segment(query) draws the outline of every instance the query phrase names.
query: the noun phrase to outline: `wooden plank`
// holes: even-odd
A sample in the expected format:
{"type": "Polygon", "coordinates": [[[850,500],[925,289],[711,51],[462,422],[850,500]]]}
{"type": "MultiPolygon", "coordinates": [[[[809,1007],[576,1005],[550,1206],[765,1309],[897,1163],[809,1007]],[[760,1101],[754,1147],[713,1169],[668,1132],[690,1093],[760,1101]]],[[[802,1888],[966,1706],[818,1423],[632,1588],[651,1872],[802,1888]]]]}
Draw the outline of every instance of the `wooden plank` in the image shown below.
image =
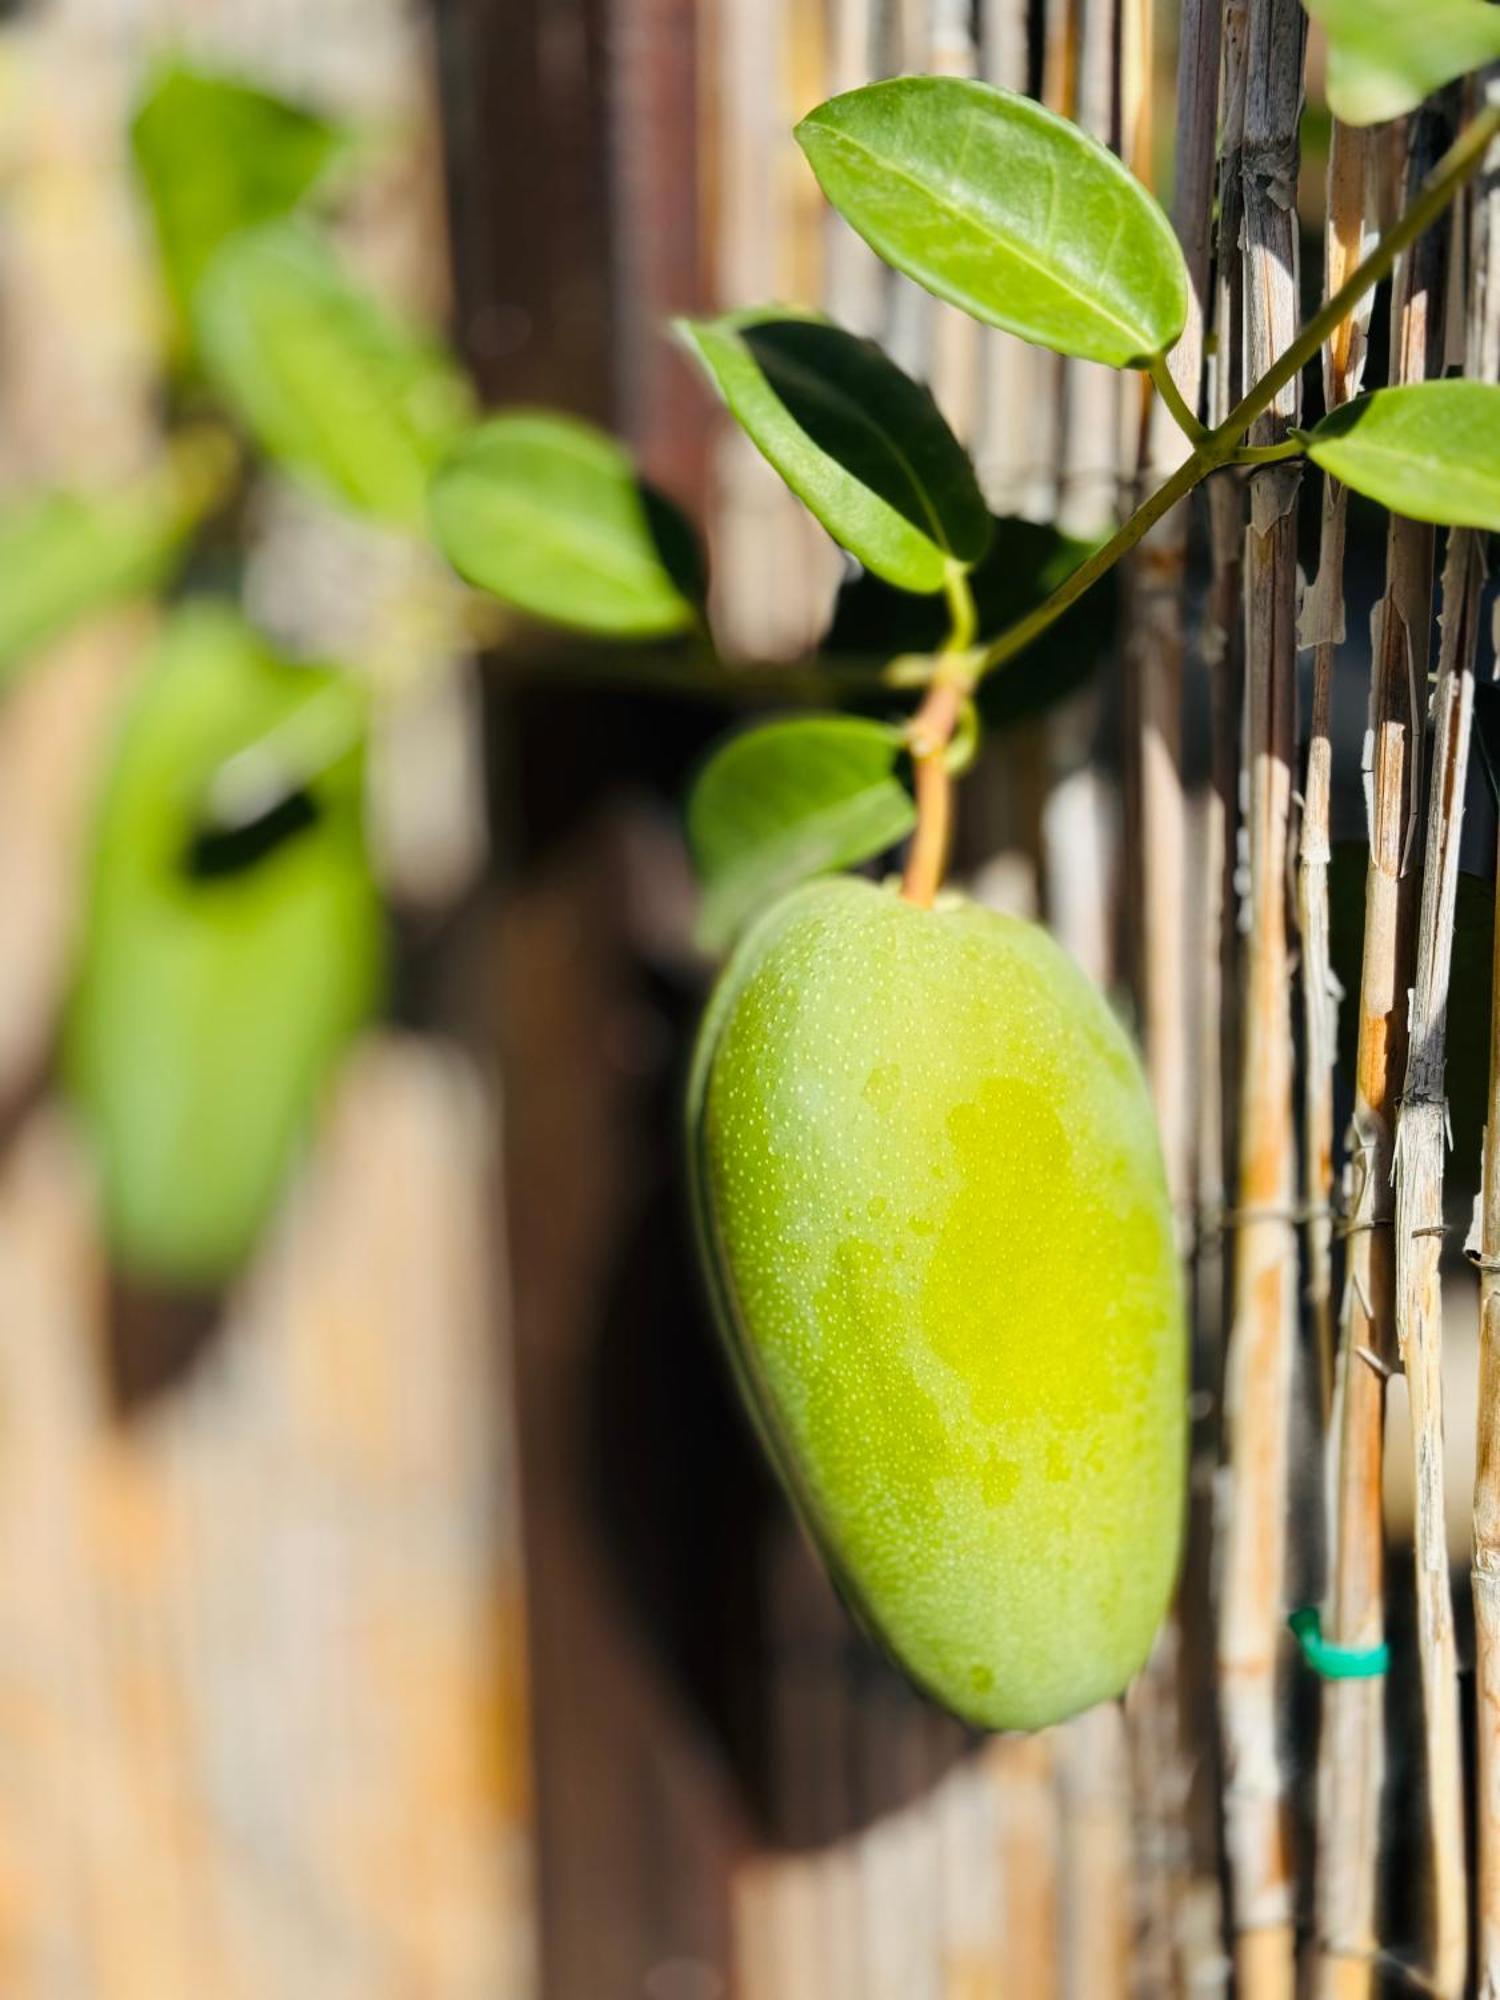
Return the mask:
{"type": "Polygon", "coordinates": [[[372,2000],[422,1993],[524,2000],[532,1988],[525,1685],[519,1638],[519,1566],[487,1232],[493,1148],[473,1075],[459,1060],[413,1040],[373,1041],[343,1076],[318,1152],[265,1256],[190,1371],[124,1417],[107,1379],[107,1295],[84,1162],[64,1121],[44,1108],[25,1126],[0,1174],[0,1384],[8,1418],[0,1469],[0,1532],[7,1555],[0,1616],[0,1988],[105,2000],[177,2000],[277,1994],[372,2000]]]}

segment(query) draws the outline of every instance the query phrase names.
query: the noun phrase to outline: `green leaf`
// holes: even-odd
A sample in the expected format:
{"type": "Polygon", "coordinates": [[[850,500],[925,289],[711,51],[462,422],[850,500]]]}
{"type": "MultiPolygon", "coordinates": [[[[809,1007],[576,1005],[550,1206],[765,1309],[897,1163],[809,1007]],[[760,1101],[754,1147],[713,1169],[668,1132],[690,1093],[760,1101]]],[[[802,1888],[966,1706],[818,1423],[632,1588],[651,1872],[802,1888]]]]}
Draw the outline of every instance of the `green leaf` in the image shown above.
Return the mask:
{"type": "Polygon", "coordinates": [[[1448,525],[1500,530],[1500,386],[1453,379],[1378,390],[1327,414],[1303,440],[1315,464],[1350,488],[1407,518],[1448,525]]]}
{"type": "Polygon", "coordinates": [[[770,723],[731,738],[709,761],[693,788],[687,811],[688,840],[705,895],[698,936],[707,950],[722,950],[760,908],[804,880],[858,864],[903,840],[915,824],[915,804],[895,773],[904,745],[899,729],[860,718],[814,716],[770,723]]]}
{"type": "Polygon", "coordinates": [[[908,592],[940,592],[952,562],[970,565],[984,553],[991,523],[971,462],[925,388],[910,379],[874,344],[809,314],[765,310],[677,324],[682,337],[753,442],[824,527],[870,571],[908,592]]]}
{"type": "Polygon", "coordinates": [[[1156,202],[1113,154],[1074,125],[1025,97],[971,80],[906,76],[833,97],[803,120],[795,133],[828,199],[886,262],[978,319],[1060,352],[1118,366],[1141,366],[1170,349],[1184,328],[1189,294],[1185,262],[1170,223],[1156,202]]]}
{"type": "Polygon", "coordinates": [[[153,592],[173,571],[196,522],[217,491],[223,468],[210,445],[206,451],[185,450],[171,463],[118,492],[95,497],[64,491],[48,492],[20,502],[0,515],[0,691],[6,687],[35,654],[81,621],[118,603],[153,592]]]}
{"type": "Polygon", "coordinates": [[[468,417],[469,397],[452,363],[433,340],[393,319],[372,296],[348,278],[323,240],[303,225],[283,221],[235,238],[212,259],[197,289],[195,314],[200,351],[211,381],[256,442],[273,460],[338,503],[406,528],[424,524],[427,478],[468,417]]]}
{"type": "Polygon", "coordinates": [[[150,205],[168,290],[184,314],[209,259],[232,235],[289,214],[315,186],[346,144],[342,130],[313,112],[230,77],[171,62],[155,74],[131,124],[131,142],[136,168],[150,205]]]}
{"type": "Polygon", "coordinates": [[[191,608],[168,626],[125,722],[96,828],[85,936],[65,1031],[64,1075],[96,1154],[109,1246],[122,1267],[144,1278],[195,1287],[220,1283],[250,1251],[305,1140],[328,1073],[377,1003],[384,979],[383,919],[364,844],[359,738],[363,697],[349,676],[280,660],[227,609],[191,608]],[[279,732],[305,727],[315,713],[345,749],[318,769],[279,777],[273,751],[279,732]],[[208,815],[225,764],[253,750],[265,776],[254,807],[228,825],[208,815]]]}
{"type": "Polygon", "coordinates": [[[433,535],[451,563],[468,581],[536,618],[615,639],[644,639],[675,634],[694,625],[703,591],[702,561],[692,530],[680,513],[639,478],[626,453],[605,434],[574,418],[521,409],[490,419],[457,445],[433,479],[429,500],[433,535]]]}
{"type": "Polygon", "coordinates": [[[1328,36],[1327,97],[1332,114],[1351,125],[1367,125],[1404,114],[1453,80],[1500,57],[1500,10],[1483,0],[1307,0],[1307,13],[1324,27],[1328,36]]]}
{"type": "MultiPolygon", "coordinates": [[[[1078,601],[1022,655],[982,680],[975,699],[987,729],[998,729],[1056,706],[1093,677],[1110,651],[1117,624],[1117,575],[1112,571],[1078,601]]],[[[989,549],[970,575],[980,636],[993,638],[1041,604],[1097,546],[1043,523],[996,516],[989,549]]],[[[833,659],[870,665],[904,654],[928,654],[940,648],[947,634],[946,612],[938,601],[897,591],[863,573],[842,586],[820,651],[833,659]]]]}

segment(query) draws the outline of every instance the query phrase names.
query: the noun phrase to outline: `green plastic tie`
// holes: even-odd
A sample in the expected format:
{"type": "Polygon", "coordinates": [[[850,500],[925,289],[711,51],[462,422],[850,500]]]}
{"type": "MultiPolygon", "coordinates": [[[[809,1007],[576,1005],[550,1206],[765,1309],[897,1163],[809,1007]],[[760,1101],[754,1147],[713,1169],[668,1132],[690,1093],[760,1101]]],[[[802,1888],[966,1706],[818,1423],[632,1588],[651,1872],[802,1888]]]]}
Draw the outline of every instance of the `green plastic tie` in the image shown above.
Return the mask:
{"type": "Polygon", "coordinates": [[[1320,1611],[1314,1606],[1304,1606],[1292,1612],[1287,1621],[1308,1667],[1325,1681],[1373,1678],[1383,1675],[1388,1669],[1390,1657],[1389,1645],[1384,1642],[1369,1648],[1349,1647],[1325,1641],[1322,1635],[1320,1611]]]}

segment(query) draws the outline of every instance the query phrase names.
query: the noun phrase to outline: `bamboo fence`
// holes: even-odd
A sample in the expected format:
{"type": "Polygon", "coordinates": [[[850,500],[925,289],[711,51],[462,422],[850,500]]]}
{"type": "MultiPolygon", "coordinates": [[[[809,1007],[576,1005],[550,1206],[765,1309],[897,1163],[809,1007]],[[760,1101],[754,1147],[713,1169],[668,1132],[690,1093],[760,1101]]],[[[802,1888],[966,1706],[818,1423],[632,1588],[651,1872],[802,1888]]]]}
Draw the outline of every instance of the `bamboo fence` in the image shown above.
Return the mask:
{"type": "MultiPolygon", "coordinates": [[[[870,1657],[763,1481],[715,1374],[678,1231],[673,1064],[703,990],[681,845],[636,765],[679,782],[708,737],[702,716],[525,691],[478,697],[437,575],[275,491],[258,506],[249,588],[258,611],[293,639],[374,658],[386,699],[378,837],[406,922],[444,933],[424,973],[422,1034],[374,1038],[354,1063],[285,1219],[202,1352],[120,1331],[75,1144],[48,1088],[89,797],[147,621],[130,613],[75,640],[0,712],[0,1380],[0,1547],[0,1990],[29,1998],[264,1994],[505,2000],[1291,2000],[1364,2000],[1386,1979],[1500,2000],[1500,1029],[1495,1026],[1476,1239],[1480,1334],[1473,1554],[1477,1727],[1469,1734],[1442,1488],[1456,1327],[1453,1201],[1481,1164],[1445,1154],[1463,815],[1476,795],[1476,685],[1487,661],[1480,540],[1392,519],[1377,543],[1336,485],[1276,464],[1222,477],[1163,521],[1128,566],[1114,657],[1098,681],[991,745],[966,801],[959,860],[982,896],[1042,914],[1133,1017],[1149,1060],[1193,1317],[1193,1450],[1186,1564],[1174,1618],[1131,1697],[1032,1739],[969,1740],[870,1657]],[[1307,1600],[1336,1646],[1399,1649],[1391,1676],[1313,1684],[1284,1623],[1307,1600]],[[1411,1546],[1388,1514],[1387,1385],[1404,1371],[1412,1409],[1411,1546]],[[1352,822],[1364,912],[1353,957],[1339,955],[1339,874],[1352,822]],[[153,1393],[122,1414],[106,1363],[135,1338],[153,1393]],[[1366,696],[1362,605],[1372,593],[1365,770],[1347,722],[1366,696]]],[[[1173,375],[1191,405],[1219,416],[1290,341],[1299,310],[1305,21],[1295,0],[887,0],[463,0],[306,8],[42,0],[0,31],[3,481],[142,464],[157,445],[152,309],[124,181],[123,116],[143,53],[158,30],[406,135],[405,151],[349,222],[349,251],[410,303],[448,311],[447,213],[456,336],[491,398],[562,401],[612,423],[708,524],[717,626],[739,659],[797,655],[818,639],[840,563],[746,443],[718,424],[657,331],[669,311],[798,298],[888,342],[971,443],[994,509],[1094,535],[1179,461],[1181,437],[1140,384],[984,331],[890,275],[822,205],[788,134],[823,95],[913,68],[1028,88],[1111,144],[1166,200],[1186,252],[1194,305],[1173,375]]],[[[1369,379],[1500,378],[1493,174],[1323,353],[1323,402],[1344,403],[1369,379]]],[[[1334,291],[1461,111],[1458,91],[1390,129],[1331,133],[1321,284],[1334,291]]],[[[1255,434],[1274,443],[1302,414],[1293,383],[1255,434]]]]}

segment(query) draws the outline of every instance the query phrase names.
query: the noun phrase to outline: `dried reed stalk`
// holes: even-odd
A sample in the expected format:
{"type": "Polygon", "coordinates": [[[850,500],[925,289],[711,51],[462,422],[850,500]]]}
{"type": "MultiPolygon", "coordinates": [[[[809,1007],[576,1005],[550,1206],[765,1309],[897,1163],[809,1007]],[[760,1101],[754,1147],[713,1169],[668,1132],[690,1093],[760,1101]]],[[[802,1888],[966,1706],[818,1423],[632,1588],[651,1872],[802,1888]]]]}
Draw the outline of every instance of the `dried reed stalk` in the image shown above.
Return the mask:
{"type": "Polygon", "coordinates": [[[1444,1514],[1443,1455],[1441,1264],[1447,1112],[1443,1081],[1459,846],[1470,739],[1481,570],[1477,537],[1461,530],[1451,535],[1443,578],[1443,639],[1433,703],[1435,735],[1405,1086],[1398,1117],[1395,1149],[1397,1330],[1409,1391],[1413,1438],[1417,1613],[1427,1774],[1426,1803],[1431,1869],[1427,1970],[1433,1992],[1445,2000],[1461,2000],[1467,1974],[1468,1902],[1463,1766],[1452,1598],[1444,1514]]]}
{"type": "MultiPolygon", "coordinates": [[[[1500,921],[1497,917],[1493,981],[1490,1072],[1479,1224],[1480,1295],[1478,1409],[1472,1581],[1476,1649],[1477,1989],[1480,2000],[1500,2000],[1500,921]]],[[[1472,197],[1466,367],[1471,379],[1500,381],[1500,149],[1493,147],[1472,197]]],[[[1500,69],[1486,75],[1483,94],[1492,101],[1500,91],[1500,69]]]]}
{"type": "MultiPolygon", "coordinates": [[[[929,381],[936,399],[959,436],[967,442],[974,439],[979,431],[983,377],[984,330],[974,318],[954,307],[939,303],[934,306],[931,331],[932,359],[929,381]]],[[[930,0],[926,70],[935,74],[965,78],[976,76],[978,60],[970,0],[930,0]]]]}
{"type": "MultiPolygon", "coordinates": [[[[1184,503],[1161,521],[1128,566],[1125,659],[1140,918],[1135,956],[1144,1017],[1146,1057],[1183,1250],[1191,1243],[1193,1048],[1188,1009],[1188,836],[1181,749],[1185,638],[1184,593],[1190,508],[1184,503]]],[[[1188,1963],[1204,1925],[1190,1914],[1218,1892],[1215,1856],[1197,1857],[1189,1832],[1197,1764],[1194,1725],[1202,1721],[1213,1658],[1197,1636],[1205,1630],[1207,1566],[1188,1555],[1175,1616],[1128,1700],[1144,1907],[1137,1969],[1147,1991],[1184,1992],[1195,1975],[1188,1963]]],[[[1205,306],[1208,297],[1222,0],[1187,0],[1178,45],[1174,217],[1192,281],[1188,325],[1170,361],[1175,379],[1189,407],[1200,410],[1205,306]]],[[[1139,0],[1130,0],[1122,15],[1122,147],[1137,174],[1150,181],[1150,10],[1139,0]]],[[[1145,404],[1125,385],[1122,448],[1152,485],[1182,462],[1188,442],[1159,398],[1145,404]]]]}
{"type": "MultiPolygon", "coordinates": [[[[1287,887],[1295,727],[1296,502],[1300,470],[1295,462],[1263,469],[1251,481],[1251,524],[1246,549],[1246,749],[1250,884],[1240,1111],[1237,1242],[1226,1392],[1228,1468],[1219,1626],[1219,1660],[1225,1759],[1225,1813],[1238,1991],[1242,2000],[1290,2000],[1295,1981],[1290,1815],[1278,1740],[1277,1665],[1285,1601],[1287,1436],[1296,1320],[1295,1144],[1287,887]]],[[[1294,337],[1298,321],[1296,184],[1305,20],[1295,0],[1251,0],[1247,15],[1242,186],[1246,374],[1258,380],[1294,337]]],[[[1254,443],[1279,442],[1299,413],[1299,385],[1293,382],[1253,430],[1254,443]]]]}
{"type": "MultiPolygon", "coordinates": [[[[1334,1340],[1331,1257],[1334,1157],[1333,1090],[1338,1003],[1330,958],[1328,889],[1332,757],[1330,715],[1335,662],[1344,636],[1344,558],[1347,494],[1336,482],[1324,479],[1318,575],[1304,606],[1302,637],[1314,652],[1314,687],[1298,874],[1305,1040],[1304,1150],[1309,1272],[1308,1294],[1320,1360],[1326,1369],[1334,1340]]],[[[1324,1690],[1318,1788],[1318,1861],[1314,1979],[1318,2000],[1364,2000],[1372,1981],[1383,1744],[1381,1690],[1378,1680],[1331,1681],[1324,1690]]],[[[1382,1397],[1380,1379],[1346,1347],[1337,1362],[1328,1421],[1333,1493],[1330,1528],[1332,1586],[1325,1621],[1330,1637],[1358,1647],[1372,1622],[1379,1641],[1382,1587],[1379,1462],[1382,1397]],[[1348,1387],[1350,1369],[1363,1379],[1348,1387]]],[[[1369,247],[1374,149],[1368,131],[1335,124],[1329,161],[1324,289],[1335,291],[1369,247]]],[[[1369,304],[1324,347],[1325,400],[1331,409],[1357,394],[1363,372],[1369,304]]]]}
{"type": "MultiPolygon", "coordinates": [[[[1314,674],[1309,748],[1299,843],[1298,891],[1305,1043],[1304,1114],[1304,1190],[1307,1213],[1308,1297],[1323,1386],[1325,1423],[1329,1414],[1335,1345],[1331,1250],[1334,1183],[1333,1083],[1338,999],[1329,952],[1328,885],[1332,759],[1330,716],[1335,660],[1345,636],[1344,565],[1347,495],[1335,480],[1324,478],[1318,572],[1303,607],[1298,639],[1314,651],[1314,674]]],[[[1334,124],[1329,155],[1325,239],[1325,297],[1336,291],[1373,244],[1370,130],[1334,124]]],[[[1346,321],[1322,353],[1325,402],[1330,410],[1354,398],[1362,383],[1371,298],[1368,294],[1361,310],[1346,321]]]]}
{"type": "MultiPolygon", "coordinates": [[[[998,512],[1019,514],[1040,521],[1051,520],[1055,509],[1058,409],[1056,388],[1060,365],[1055,355],[998,331],[985,341],[984,415],[978,457],[987,495],[998,512]]],[[[1029,80],[1028,0],[987,0],[981,11],[980,69],[986,80],[1024,93],[1029,80]]]]}
{"type": "MultiPolygon", "coordinates": [[[[1142,885],[1141,960],[1146,1052],[1173,1201],[1183,1222],[1191,1179],[1190,1062],[1185,955],[1186,855],[1185,806],[1181,768],[1182,675],[1185,644],[1183,601],[1190,502],[1172,509],[1146,538],[1128,568],[1127,675],[1135,706],[1142,885]]],[[[1200,411],[1205,307],[1210,281],[1210,240],[1221,21],[1221,0],[1187,0],[1182,22],[1177,79],[1177,163],[1172,218],[1183,245],[1191,283],[1188,324],[1171,358],[1172,374],[1190,408],[1200,411]]],[[[1159,397],[1152,402],[1140,473],[1152,483],[1176,469],[1188,453],[1188,442],[1159,397]]]]}
{"type": "MultiPolygon", "coordinates": [[[[1386,592],[1372,622],[1368,792],[1369,834],[1355,1085],[1347,1174],[1348,1256],[1337,1374],[1334,1562],[1326,1629],[1332,1642],[1363,1650],[1382,1641],[1384,1574],[1382,1480],[1386,1377],[1395,1360],[1395,1276],[1391,1191],[1397,1101],[1407,1053],[1406,997],[1412,978],[1417,879],[1409,865],[1420,765],[1421,702],[1431,610],[1432,530],[1395,518],[1388,528],[1386,592]]],[[[1325,1693],[1318,1985],[1319,2000],[1353,2000],[1370,1992],[1377,1937],[1375,1895],[1383,1763],[1381,1681],[1333,1683],[1325,1693]]],[[[1442,278],[1436,237],[1417,244],[1397,269],[1392,302],[1391,379],[1420,381],[1440,359],[1442,278]]],[[[1408,184],[1425,169],[1432,139],[1419,124],[1408,135],[1408,184]]]]}
{"type": "MultiPolygon", "coordinates": [[[[1237,1157],[1238,993],[1239,934],[1235,887],[1244,637],[1242,598],[1246,506],[1243,484],[1222,477],[1207,484],[1211,558],[1210,586],[1199,643],[1210,684],[1210,780],[1204,832],[1205,948],[1199,981],[1199,1067],[1198,1202],[1199,1308],[1204,1324],[1221,1332],[1227,1308],[1225,1234],[1221,1226],[1237,1157]]],[[[1222,77],[1212,320],[1216,339],[1209,360],[1209,420],[1220,423],[1244,391],[1243,264],[1240,254],[1247,0],[1224,0],[1221,25],[1222,77]]],[[[1218,1364],[1207,1372],[1217,1404],[1222,1353],[1200,1357],[1218,1364]]]]}
{"type": "Polygon", "coordinates": [[[1485,1132],[1479,1242],[1480,1298],[1477,1452],[1474,1505],[1474,1550],[1472,1576],[1476,1647],[1478,1991],[1479,2000],[1500,2000],[1500,905],[1498,901],[1494,952],[1489,1091],[1485,1132]]]}

